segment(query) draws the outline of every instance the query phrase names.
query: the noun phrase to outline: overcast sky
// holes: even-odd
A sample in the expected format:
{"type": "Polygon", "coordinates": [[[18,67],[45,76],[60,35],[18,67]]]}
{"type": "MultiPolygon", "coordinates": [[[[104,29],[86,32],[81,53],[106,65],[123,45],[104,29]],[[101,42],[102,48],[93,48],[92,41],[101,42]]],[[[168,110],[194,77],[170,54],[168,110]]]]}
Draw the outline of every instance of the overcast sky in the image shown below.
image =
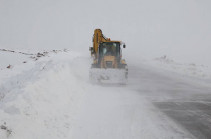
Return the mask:
{"type": "Polygon", "coordinates": [[[125,49],[126,56],[134,55],[149,58],[153,58],[165,55],[179,61],[202,63],[203,64],[210,63],[211,59],[210,53],[211,47],[211,15],[211,4],[210,0],[115,0],[108,0],[104,1],[98,0],[82,0],[84,1],[76,0],[0,0],[0,48],[19,49],[61,49],[65,48],[83,51],[87,51],[88,47],[92,45],[92,36],[95,28],[101,28],[105,36],[110,37],[111,39],[124,41],[127,45],[127,52],[125,49]]]}

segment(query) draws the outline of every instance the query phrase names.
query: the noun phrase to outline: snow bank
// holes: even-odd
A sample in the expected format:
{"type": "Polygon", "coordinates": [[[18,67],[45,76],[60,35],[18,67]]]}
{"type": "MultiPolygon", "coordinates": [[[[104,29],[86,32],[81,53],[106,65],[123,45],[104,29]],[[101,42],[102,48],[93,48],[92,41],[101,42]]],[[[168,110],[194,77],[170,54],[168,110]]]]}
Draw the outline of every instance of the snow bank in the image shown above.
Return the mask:
{"type": "Polygon", "coordinates": [[[211,79],[211,68],[208,66],[203,65],[199,65],[192,63],[188,64],[175,62],[174,60],[170,59],[166,56],[163,56],[159,58],[155,58],[151,63],[152,64],[156,65],[156,66],[161,68],[165,70],[168,70],[179,73],[185,76],[189,76],[199,78],[207,79],[211,79]]]}
{"type": "MultiPolygon", "coordinates": [[[[8,79],[1,87],[1,92],[5,90],[4,97],[0,102],[1,103],[0,110],[0,124],[1,124],[8,128],[11,133],[8,133],[8,131],[0,130],[0,138],[6,138],[6,136],[23,139],[34,138],[64,138],[69,133],[70,123],[72,117],[77,109],[78,102],[85,91],[84,85],[88,78],[83,74],[87,74],[83,70],[75,69],[79,67],[74,67],[77,61],[78,54],[74,53],[64,53],[50,56],[54,58],[45,57],[40,60],[36,61],[33,66],[29,69],[24,71],[16,76],[8,79]]],[[[80,68],[81,68],[86,64],[82,64],[80,68]]]]}

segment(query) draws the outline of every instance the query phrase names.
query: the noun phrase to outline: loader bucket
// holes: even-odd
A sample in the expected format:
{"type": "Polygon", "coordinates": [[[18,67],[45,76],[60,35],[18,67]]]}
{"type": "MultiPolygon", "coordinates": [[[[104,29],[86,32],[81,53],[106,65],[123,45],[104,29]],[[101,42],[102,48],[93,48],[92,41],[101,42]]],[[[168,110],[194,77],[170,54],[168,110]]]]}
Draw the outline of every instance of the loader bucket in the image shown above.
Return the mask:
{"type": "Polygon", "coordinates": [[[91,83],[92,82],[96,83],[100,83],[117,84],[126,84],[127,80],[127,69],[109,69],[95,68],[91,68],[90,71],[89,75],[91,83]]]}

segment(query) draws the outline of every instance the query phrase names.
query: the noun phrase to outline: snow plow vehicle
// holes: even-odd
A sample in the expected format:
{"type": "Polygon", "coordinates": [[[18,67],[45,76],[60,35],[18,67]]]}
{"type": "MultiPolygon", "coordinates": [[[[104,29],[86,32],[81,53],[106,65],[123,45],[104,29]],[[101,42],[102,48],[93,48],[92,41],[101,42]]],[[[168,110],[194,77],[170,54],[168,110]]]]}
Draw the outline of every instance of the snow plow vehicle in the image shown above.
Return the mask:
{"type": "Polygon", "coordinates": [[[101,29],[95,29],[93,37],[93,47],[90,47],[91,55],[93,58],[93,62],[91,66],[90,73],[90,80],[95,82],[102,83],[115,83],[124,84],[127,82],[128,70],[127,65],[124,59],[122,59],[122,54],[121,45],[124,49],[126,47],[125,43],[124,43],[120,41],[114,41],[109,39],[111,38],[106,38],[102,33],[101,29]]]}

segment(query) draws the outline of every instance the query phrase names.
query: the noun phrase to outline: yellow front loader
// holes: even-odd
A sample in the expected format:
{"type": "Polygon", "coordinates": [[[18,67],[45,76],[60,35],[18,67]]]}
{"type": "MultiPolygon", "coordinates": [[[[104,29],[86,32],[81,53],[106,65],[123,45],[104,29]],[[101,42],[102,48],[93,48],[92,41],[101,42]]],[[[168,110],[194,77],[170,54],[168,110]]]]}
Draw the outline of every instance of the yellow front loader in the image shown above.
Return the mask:
{"type": "Polygon", "coordinates": [[[93,58],[93,62],[91,66],[90,74],[90,78],[92,81],[99,82],[117,83],[124,84],[126,83],[128,74],[128,70],[127,65],[124,59],[122,59],[122,55],[121,46],[124,48],[126,47],[124,43],[120,41],[113,41],[103,35],[101,30],[99,29],[95,29],[93,37],[93,47],[90,48],[91,54],[93,58]]]}

